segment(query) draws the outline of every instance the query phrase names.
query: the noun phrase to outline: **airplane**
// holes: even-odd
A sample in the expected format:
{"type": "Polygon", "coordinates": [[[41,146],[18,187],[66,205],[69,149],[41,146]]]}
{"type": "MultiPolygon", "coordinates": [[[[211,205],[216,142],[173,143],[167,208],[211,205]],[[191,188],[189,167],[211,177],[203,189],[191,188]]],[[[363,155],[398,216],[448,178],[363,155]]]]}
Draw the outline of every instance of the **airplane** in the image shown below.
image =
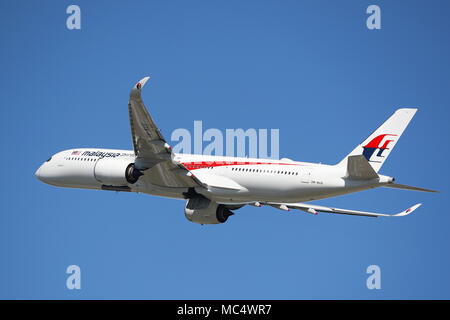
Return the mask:
{"type": "Polygon", "coordinates": [[[382,125],[337,164],[331,165],[294,161],[286,158],[279,160],[175,153],[166,141],[145,106],[140,93],[150,77],[145,77],[134,85],[130,93],[128,108],[132,136],[133,150],[124,150],[93,148],[79,148],[62,151],[53,155],[38,168],[34,175],[42,182],[60,187],[133,192],[186,200],[184,211],[186,217],[189,221],[200,224],[217,224],[226,222],[234,211],[246,205],[251,205],[256,207],[269,206],[285,211],[299,210],[316,216],[319,212],[371,217],[392,217],[406,216],[422,205],[417,204],[399,213],[389,214],[342,209],[312,204],[308,202],[380,187],[384,187],[429,192],[437,191],[395,183],[394,177],[382,175],[378,173],[417,110],[413,108],[404,108],[396,110],[382,125]]]}

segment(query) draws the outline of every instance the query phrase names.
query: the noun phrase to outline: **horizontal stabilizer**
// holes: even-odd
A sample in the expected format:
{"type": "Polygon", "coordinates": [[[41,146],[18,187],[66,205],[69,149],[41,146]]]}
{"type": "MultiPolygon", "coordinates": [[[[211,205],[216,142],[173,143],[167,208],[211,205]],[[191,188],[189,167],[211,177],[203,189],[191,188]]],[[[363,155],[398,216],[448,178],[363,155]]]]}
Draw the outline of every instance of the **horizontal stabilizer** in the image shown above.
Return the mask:
{"type": "Polygon", "coordinates": [[[378,175],[363,155],[348,156],[347,167],[347,178],[359,180],[367,180],[374,179],[379,177],[378,175]]]}
{"type": "Polygon", "coordinates": [[[384,187],[391,188],[401,189],[408,190],[426,192],[434,192],[432,193],[440,192],[434,190],[417,187],[405,185],[401,184],[392,183],[385,185],[384,186],[384,187]]]}

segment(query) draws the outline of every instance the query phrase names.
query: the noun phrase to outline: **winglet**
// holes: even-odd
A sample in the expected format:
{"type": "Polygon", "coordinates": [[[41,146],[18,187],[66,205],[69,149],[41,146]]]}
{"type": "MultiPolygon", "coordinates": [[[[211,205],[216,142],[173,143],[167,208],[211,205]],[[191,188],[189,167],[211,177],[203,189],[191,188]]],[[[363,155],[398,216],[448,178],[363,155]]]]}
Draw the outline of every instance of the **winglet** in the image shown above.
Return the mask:
{"type": "Polygon", "coordinates": [[[148,76],[142,79],[134,85],[131,91],[130,96],[136,96],[140,95],[141,89],[145,86],[146,82],[151,78],[148,76]]]}
{"type": "Polygon", "coordinates": [[[400,213],[399,213],[392,216],[405,216],[411,214],[411,213],[422,205],[420,202],[419,204],[417,204],[405,210],[400,213]]]}

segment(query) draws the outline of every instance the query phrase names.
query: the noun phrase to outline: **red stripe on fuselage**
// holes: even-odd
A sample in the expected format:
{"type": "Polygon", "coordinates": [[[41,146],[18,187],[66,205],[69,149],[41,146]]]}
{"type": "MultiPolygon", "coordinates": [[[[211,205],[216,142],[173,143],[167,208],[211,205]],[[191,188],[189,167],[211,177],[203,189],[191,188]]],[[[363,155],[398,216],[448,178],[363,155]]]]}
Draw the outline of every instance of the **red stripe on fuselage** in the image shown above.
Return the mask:
{"type": "Polygon", "coordinates": [[[185,169],[191,170],[209,168],[211,167],[230,166],[255,165],[292,165],[296,166],[300,165],[301,166],[303,164],[293,163],[280,163],[258,162],[250,162],[228,161],[222,161],[224,162],[216,161],[198,161],[196,162],[187,162],[181,163],[187,168],[185,169]]]}

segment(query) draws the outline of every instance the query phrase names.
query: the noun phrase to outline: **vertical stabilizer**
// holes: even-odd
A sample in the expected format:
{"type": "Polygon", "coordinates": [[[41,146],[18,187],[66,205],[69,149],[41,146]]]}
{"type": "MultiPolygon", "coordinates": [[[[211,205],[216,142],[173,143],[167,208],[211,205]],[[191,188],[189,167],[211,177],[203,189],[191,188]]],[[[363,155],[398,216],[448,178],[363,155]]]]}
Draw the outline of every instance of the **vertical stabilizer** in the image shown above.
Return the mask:
{"type": "Polygon", "coordinates": [[[347,166],[348,157],[358,155],[363,155],[375,171],[378,172],[398,141],[403,132],[415,114],[418,109],[412,108],[403,108],[397,110],[377,129],[365,140],[360,144],[338,164],[347,166]]]}

